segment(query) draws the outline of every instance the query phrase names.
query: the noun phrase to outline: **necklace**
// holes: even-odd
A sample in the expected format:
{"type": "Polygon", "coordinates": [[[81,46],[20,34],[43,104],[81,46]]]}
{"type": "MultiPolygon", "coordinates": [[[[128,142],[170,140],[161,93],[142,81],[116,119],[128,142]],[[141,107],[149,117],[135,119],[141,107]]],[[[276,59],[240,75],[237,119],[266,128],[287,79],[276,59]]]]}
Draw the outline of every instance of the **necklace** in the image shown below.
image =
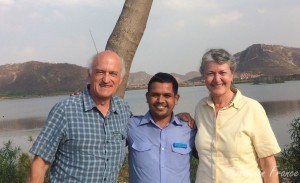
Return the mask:
{"type": "Polygon", "coordinates": [[[230,107],[233,102],[233,101],[235,97],[235,93],[232,98],[226,105],[222,106],[223,107],[217,106],[215,104],[215,108],[220,109],[224,109],[222,108],[226,109],[230,107]]]}

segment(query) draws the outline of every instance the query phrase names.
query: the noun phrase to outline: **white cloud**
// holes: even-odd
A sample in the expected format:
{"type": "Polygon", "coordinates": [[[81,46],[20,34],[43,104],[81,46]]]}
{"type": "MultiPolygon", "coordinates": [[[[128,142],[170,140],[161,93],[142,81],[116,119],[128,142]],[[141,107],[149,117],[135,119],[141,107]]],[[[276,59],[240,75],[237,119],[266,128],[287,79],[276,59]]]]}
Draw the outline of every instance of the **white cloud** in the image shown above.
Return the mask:
{"type": "Polygon", "coordinates": [[[5,6],[10,5],[14,3],[14,0],[0,0],[0,6],[5,6]]]}
{"type": "Polygon", "coordinates": [[[37,0],[39,1],[35,1],[32,3],[36,4],[48,6],[65,7],[75,6],[80,7],[84,6],[97,7],[113,6],[114,5],[117,3],[124,3],[117,0],[112,0],[106,1],[100,0],[84,0],[86,1],[78,0],[37,0]]]}
{"type": "MultiPolygon", "coordinates": [[[[158,60],[154,65],[161,64],[161,60],[167,60],[165,65],[170,64],[169,60],[178,63],[183,60],[189,60],[189,69],[186,63],[178,64],[178,71],[183,73],[192,70],[198,63],[192,63],[200,58],[203,51],[210,47],[223,47],[234,53],[241,50],[254,43],[276,43],[289,46],[299,47],[300,42],[298,34],[300,29],[299,24],[300,1],[290,0],[286,2],[269,0],[265,1],[253,0],[240,1],[232,0],[223,1],[217,0],[158,0],[153,2],[146,30],[137,52],[135,64],[132,71],[142,70],[153,73],[157,72],[157,67],[149,67],[149,61],[158,60]],[[236,41],[232,43],[232,36],[237,37],[236,41]],[[133,70],[138,66],[140,70],[133,70]]],[[[99,50],[103,49],[121,11],[125,0],[4,0],[0,0],[0,39],[3,43],[0,48],[3,54],[0,55],[0,65],[4,63],[33,60],[75,63],[81,65],[85,63],[86,58],[95,53],[95,50],[89,32],[91,30],[99,50]]],[[[170,72],[177,67],[169,68],[170,72]]]]}
{"type": "Polygon", "coordinates": [[[176,28],[179,29],[183,29],[185,27],[186,23],[184,20],[178,20],[176,23],[176,28]]]}
{"type": "Polygon", "coordinates": [[[53,17],[58,20],[65,20],[66,17],[65,16],[61,11],[57,10],[53,10],[52,14],[53,12],[53,17]]]}
{"type": "Polygon", "coordinates": [[[261,9],[257,9],[257,11],[259,14],[263,14],[267,12],[267,9],[263,8],[259,8],[261,9]]]}
{"type": "Polygon", "coordinates": [[[300,13],[300,5],[296,6],[295,6],[288,10],[288,12],[290,12],[292,16],[295,16],[300,17],[298,16],[300,13]]]}
{"type": "Polygon", "coordinates": [[[37,53],[34,47],[28,46],[24,47],[20,52],[20,55],[23,55],[24,58],[32,58],[33,61],[34,59],[35,58],[37,53]]]}
{"type": "Polygon", "coordinates": [[[120,3],[122,4],[126,1],[114,0],[105,1],[103,0],[71,0],[22,0],[24,1],[16,0],[0,0],[0,8],[7,7],[11,7],[28,8],[32,7],[39,8],[35,10],[37,10],[44,7],[48,8],[48,9],[53,7],[58,8],[67,9],[76,7],[77,8],[91,7],[96,8],[100,8],[98,7],[105,8],[111,8],[119,5],[120,3]]]}
{"type": "Polygon", "coordinates": [[[211,7],[210,8],[217,6],[217,4],[210,0],[184,0],[186,1],[178,0],[161,0],[164,5],[171,9],[178,11],[190,11],[192,9],[207,8],[211,7]]]}
{"type": "Polygon", "coordinates": [[[238,11],[233,11],[235,12],[231,12],[223,14],[218,15],[211,17],[207,20],[209,25],[213,27],[217,27],[218,26],[232,23],[237,21],[242,17],[242,13],[241,13],[238,11]]]}

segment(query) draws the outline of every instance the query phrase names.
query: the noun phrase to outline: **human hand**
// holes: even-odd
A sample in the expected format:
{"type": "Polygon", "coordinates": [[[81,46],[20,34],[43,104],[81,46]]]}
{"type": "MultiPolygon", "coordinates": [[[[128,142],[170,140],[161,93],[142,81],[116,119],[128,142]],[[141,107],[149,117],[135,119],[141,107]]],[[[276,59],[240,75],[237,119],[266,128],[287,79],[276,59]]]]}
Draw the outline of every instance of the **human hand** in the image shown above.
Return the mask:
{"type": "Polygon", "coordinates": [[[195,122],[195,121],[191,116],[190,114],[186,112],[181,112],[183,113],[179,113],[175,115],[177,116],[182,120],[187,122],[189,127],[191,128],[195,128],[193,129],[197,128],[195,122]]]}
{"type": "Polygon", "coordinates": [[[81,91],[77,91],[77,92],[70,93],[70,96],[73,96],[78,95],[82,93],[81,91]]]}

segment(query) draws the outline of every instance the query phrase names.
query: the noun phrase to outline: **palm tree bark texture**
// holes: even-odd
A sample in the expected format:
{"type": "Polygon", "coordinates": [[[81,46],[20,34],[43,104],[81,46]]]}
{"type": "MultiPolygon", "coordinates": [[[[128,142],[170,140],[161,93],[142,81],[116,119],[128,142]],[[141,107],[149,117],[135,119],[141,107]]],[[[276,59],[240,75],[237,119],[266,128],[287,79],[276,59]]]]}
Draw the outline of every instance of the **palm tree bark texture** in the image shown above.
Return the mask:
{"type": "Polygon", "coordinates": [[[123,58],[126,66],[126,73],[121,84],[116,93],[119,96],[123,98],[125,93],[126,88],[130,70],[133,59],[141,39],[144,33],[151,8],[153,0],[126,0],[121,13],[112,33],[109,38],[106,45],[106,50],[112,50],[116,53],[123,58]]]}

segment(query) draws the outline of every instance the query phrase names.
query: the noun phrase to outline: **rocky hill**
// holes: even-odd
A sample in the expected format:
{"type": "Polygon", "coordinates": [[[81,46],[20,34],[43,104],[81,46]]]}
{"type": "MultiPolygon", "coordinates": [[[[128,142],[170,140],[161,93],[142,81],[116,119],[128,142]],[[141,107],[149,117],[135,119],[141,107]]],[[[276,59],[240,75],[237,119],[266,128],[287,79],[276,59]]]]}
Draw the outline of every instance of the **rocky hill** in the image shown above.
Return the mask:
{"type": "MultiPolygon", "coordinates": [[[[43,95],[50,94],[58,92],[69,92],[76,91],[82,89],[86,85],[87,81],[87,69],[83,67],[71,64],[63,63],[59,63],[55,64],[36,61],[30,61],[25,63],[17,64],[9,64],[0,66],[0,95],[43,95]]],[[[137,72],[135,73],[130,73],[128,81],[128,88],[144,87],[148,82],[153,75],[148,74],[145,72],[137,72]]],[[[174,73],[172,74],[175,76],[179,83],[183,83],[187,80],[194,77],[199,76],[198,72],[190,72],[185,75],[181,75],[174,73]]]]}
{"type": "Polygon", "coordinates": [[[182,75],[175,73],[171,73],[171,75],[173,75],[177,80],[179,84],[182,84],[186,82],[195,78],[196,78],[200,77],[200,73],[197,71],[192,71],[185,74],[186,75],[182,75]]]}
{"type": "MultiPolygon", "coordinates": [[[[76,91],[83,88],[87,82],[87,69],[83,67],[71,64],[63,63],[52,64],[35,61],[31,61],[19,64],[9,64],[0,66],[0,95],[38,95],[51,94],[57,92],[63,92],[76,91]]],[[[292,48],[276,45],[270,45],[256,44],[249,47],[245,50],[234,55],[238,62],[237,73],[237,77],[255,77],[263,75],[268,76],[280,76],[285,75],[300,74],[300,48],[292,48]]],[[[128,81],[128,88],[145,87],[152,75],[148,74],[145,72],[138,72],[134,73],[130,73],[128,81]]],[[[201,78],[199,72],[194,71],[183,75],[171,73],[181,85],[193,85],[200,81],[201,78]]]]}
{"type": "MultiPolygon", "coordinates": [[[[149,74],[145,72],[141,71],[141,72],[130,73],[129,75],[128,82],[128,87],[139,86],[143,86],[147,84],[152,76],[152,75],[149,74]]],[[[182,75],[175,73],[169,73],[175,77],[179,84],[183,84],[189,80],[200,76],[200,73],[196,71],[191,71],[193,72],[189,72],[184,75],[182,75]]]]}
{"type": "Polygon", "coordinates": [[[37,95],[50,94],[54,92],[76,91],[86,85],[87,81],[87,70],[84,68],[76,65],[64,63],[53,64],[40,62],[36,61],[31,61],[26,63],[16,64],[9,64],[0,66],[0,91],[1,95],[12,94],[16,95],[20,94],[29,95],[37,95]]]}
{"type": "Polygon", "coordinates": [[[128,82],[128,86],[133,86],[131,85],[137,86],[141,86],[147,84],[150,79],[152,76],[145,72],[141,71],[140,72],[130,73],[129,75],[128,82]]]}
{"type": "Polygon", "coordinates": [[[239,63],[238,62],[237,72],[243,73],[249,73],[257,75],[275,76],[289,75],[296,74],[300,74],[300,48],[291,48],[278,45],[274,45],[254,44],[245,50],[234,55],[239,63]]]}

